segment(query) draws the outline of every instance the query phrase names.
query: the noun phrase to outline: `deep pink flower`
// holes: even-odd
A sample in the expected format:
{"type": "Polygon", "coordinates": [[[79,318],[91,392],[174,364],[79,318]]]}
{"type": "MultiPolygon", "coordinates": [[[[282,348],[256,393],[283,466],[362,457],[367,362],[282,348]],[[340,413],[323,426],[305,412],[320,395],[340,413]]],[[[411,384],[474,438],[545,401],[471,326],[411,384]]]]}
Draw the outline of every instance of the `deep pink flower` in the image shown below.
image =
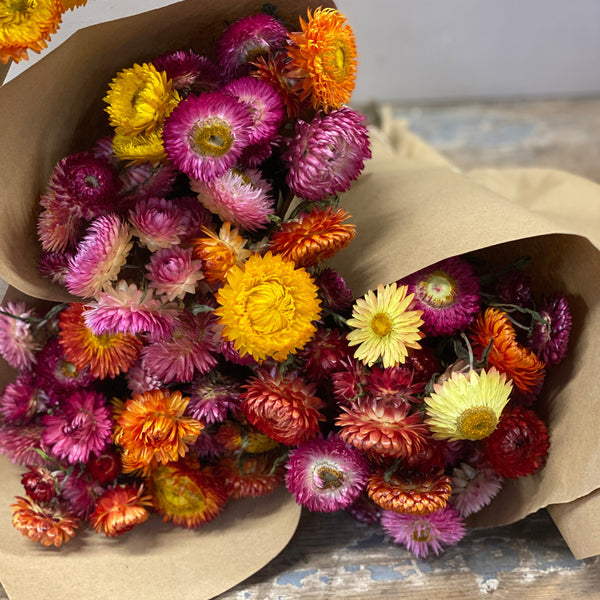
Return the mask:
{"type": "Polygon", "coordinates": [[[221,339],[218,347],[225,360],[238,365],[245,366],[256,367],[258,364],[250,354],[241,357],[239,352],[235,348],[233,342],[221,339]]]}
{"type": "Polygon", "coordinates": [[[297,503],[307,507],[310,511],[330,512],[346,508],[356,500],[365,488],[369,473],[368,461],[359,451],[353,448],[334,435],[330,435],[327,439],[318,438],[304,443],[290,453],[286,468],[286,484],[288,489],[295,497],[297,503]]]}
{"type": "Polygon", "coordinates": [[[288,39],[287,30],[278,20],[268,14],[258,14],[245,17],[235,22],[226,29],[217,43],[217,61],[227,76],[231,78],[247,75],[251,68],[251,62],[260,56],[265,55],[272,51],[283,47],[288,39]]]}
{"type": "Polygon", "coordinates": [[[381,402],[387,403],[395,407],[402,407],[409,409],[415,404],[420,402],[417,395],[423,391],[425,386],[421,383],[413,381],[413,374],[411,370],[405,367],[400,366],[383,369],[385,368],[373,367],[370,373],[367,375],[364,393],[371,397],[381,402]]]}
{"type": "Polygon", "coordinates": [[[62,346],[57,337],[49,339],[46,345],[38,355],[37,367],[35,373],[37,381],[41,388],[65,392],[72,391],[89,386],[94,379],[88,368],[79,371],[76,366],[65,358],[62,346]]]}
{"type": "Polygon", "coordinates": [[[402,544],[418,558],[426,558],[431,550],[439,556],[443,545],[450,545],[458,543],[465,536],[465,527],[458,512],[447,505],[445,508],[424,516],[397,513],[393,511],[384,511],[381,519],[381,523],[384,530],[397,543],[402,544]]]}
{"type": "Polygon", "coordinates": [[[43,426],[34,424],[11,426],[8,425],[0,426],[0,454],[6,455],[12,463],[28,466],[41,466],[45,464],[45,460],[38,450],[48,454],[48,448],[42,439],[43,426]]]}
{"type": "Polygon", "coordinates": [[[122,198],[119,202],[119,208],[129,210],[139,201],[154,198],[164,198],[171,193],[178,173],[174,167],[167,163],[134,163],[126,165],[120,173],[123,184],[122,198]]]}
{"type": "Polygon", "coordinates": [[[288,150],[281,156],[289,168],[286,181],[294,193],[306,200],[321,200],[349,189],[351,182],[358,178],[364,167],[364,161],[371,157],[367,128],[364,126],[365,117],[347,107],[343,107],[328,114],[318,113],[309,124],[298,120],[295,138],[288,140],[288,150]]]}
{"type": "Polygon", "coordinates": [[[304,369],[314,381],[320,382],[326,377],[332,373],[344,369],[343,359],[348,357],[348,346],[344,336],[336,329],[329,330],[319,327],[312,338],[298,354],[298,357],[305,361],[304,369]]]}
{"type": "Polygon", "coordinates": [[[203,181],[212,181],[234,166],[244,147],[249,143],[249,133],[252,126],[252,120],[249,110],[234,97],[220,92],[211,92],[195,96],[191,95],[179,103],[165,122],[163,136],[165,149],[170,160],[176,167],[191,178],[203,181]]]}
{"type": "Polygon", "coordinates": [[[166,72],[167,76],[172,82],[173,89],[181,90],[186,94],[190,92],[198,95],[202,92],[209,92],[219,88],[222,84],[222,77],[217,66],[206,57],[199,55],[191,50],[176,50],[165,53],[151,61],[157,70],[166,72]]]}
{"type": "Polygon", "coordinates": [[[215,379],[209,375],[199,375],[194,380],[188,392],[191,400],[186,409],[186,414],[207,424],[225,421],[230,412],[237,414],[240,409],[240,395],[242,391],[238,381],[228,376],[220,376],[215,379]]]}
{"type": "Polygon", "coordinates": [[[150,261],[146,266],[149,286],[155,290],[157,294],[165,296],[169,302],[177,298],[183,299],[187,293],[194,294],[198,283],[204,276],[201,270],[201,261],[192,259],[192,248],[184,249],[178,246],[160,249],[151,256],[150,261]]]}
{"type": "Polygon", "coordinates": [[[363,363],[350,356],[348,356],[340,360],[340,369],[331,375],[334,396],[337,402],[345,404],[355,400],[362,395],[362,390],[366,382],[367,370],[363,363]]]}
{"type": "Polygon", "coordinates": [[[480,309],[480,302],[479,281],[475,275],[469,263],[461,257],[452,257],[420,270],[398,282],[409,287],[408,292],[414,294],[415,309],[423,311],[422,318],[424,322],[422,329],[427,335],[436,336],[445,336],[452,335],[468,327],[474,320],[480,309]]]}
{"type": "Polygon", "coordinates": [[[273,213],[273,200],[271,196],[272,186],[261,177],[261,173],[254,169],[248,169],[243,172],[233,168],[213,181],[207,182],[191,180],[191,189],[198,193],[198,200],[210,211],[218,215],[222,221],[229,221],[248,231],[253,231],[264,228],[268,223],[268,216],[273,213]]]}
{"type": "Polygon", "coordinates": [[[549,367],[559,364],[566,356],[572,323],[572,319],[567,300],[563,294],[556,294],[543,299],[538,312],[547,323],[534,322],[532,336],[528,341],[528,347],[549,367]]]}
{"type": "Polygon", "coordinates": [[[66,459],[69,463],[86,462],[92,454],[100,454],[106,447],[110,441],[112,426],[111,412],[107,406],[106,398],[98,392],[83,390],[72,394],[65,399],[57,412],[51,415],[47,414],[41,419],[45,428],[41,439],[49,446],[51,454],[62,459],[66,459]]]}
{"type": "Polygon", "coordinates": [[[284,111],[283,101],[274,88],[264,81],[253,77],[245,77],[231,81],[226,85],[223,91],[235,97],[247,107],[251,115],[253,123],[249,133],[249,144],[259,144],[269,142],[276,134],[283,121],[284,111]]]}
{"type": "Polygon", "coordinates": [[[98,336],[107,333],[129,333],[134,335],[140,333],[147,333],[154,338],[160,338],[169,336],[175,327],[178,310],[177,306],[172,303],[165,304],[154,298],[152,289],[141,290],[134,284],[129,284],[121,280],[115,286],[104,293],[100,294],[97,301],[86,304],[83,316],[87,327],[98,336]]]}
{"type": "Polygon", "coordinates": [[[20,372],[16,379],[7,385],[4,390],[0,399],[0,416],[6,424],[19,425],[32,422],[37,413],[45,409],[45,399],[35,383],[33,373],[27,372],[20,372]]]}
{"type": "Polygon", "coordinates": [[[70,512],[80,519],[88,519],[94,510],[97,500],[105,490],[102,486],[85,471],[77,473],[75,470],[70,475],[62,472],[57,475],[59,486],[61,499],[65,502],[70,512]]]}
{"type": "Polygon", "coordinates": [[[138,358],[138,361],[129,369],[125,375],[128,389],[134,394],[140,394],[152,390],[160,389],[164,386],[164,382],[147,371],[144,367],[142,360],[138,358]]]}
{"type": "Polygon", "coordinates": [[[121,269],[126,262],[128,254],[132,247],[130,227],[114,214],[106,214],[94,220],[82,241],[78,244],[75,255],[69,262],[69,270],[65,277],[66,287],[70,293],[83,297],[92,297],[104,290],[116,279],[121,269]]]}
{"type": "Polygon", "coordinates": [[[34,309],[27,309],[25,302],[9,302],[0,308],[5,314],[0,314],[0,354],[14,368],[21,370],[31,367],[36,361],[36,353],[40,347],[34,337],[30,320],[34,315],[34,309]]]}
{"type": "Polygon", "coordinates": [[[197,316],[185,311],[178,318],[177,326],[169,339],[161,339],[144,347],[141,353],[142,363],[146,371],[166,383],[177,382],[191,382],[196,373],[206,373],[217,364],[214,328],[214,318],[211,313],[201,313],[197,316]]]}
{"type": "Polygon", "coordinates": [[[69,271],[69,264],[74,255],[72,252],[49,252],[43,251],[40,256],[39,263],[39,271],[42,277],[50,279],[54,283],[58,284],[65,287],[66,283],[66,276],[69,271]]]}
{"type": "Polygon", "coordinates": [[[495,285],[495,292],[505,303],[517,305],[523,307],[531,307],[532,303],[532,297],[531,278],[522,271],[516,269],[501,275],[495,285]]]}
{"type": "Polygon", "coordinates": [[[319,297],[321,298],[323,307],[338,313],[345,313],[352,307],[353,301],[352,291],[349,289],[341,275],[331,267],[325,267],[315,276],[315,282],[319,289],[319,297]]]}

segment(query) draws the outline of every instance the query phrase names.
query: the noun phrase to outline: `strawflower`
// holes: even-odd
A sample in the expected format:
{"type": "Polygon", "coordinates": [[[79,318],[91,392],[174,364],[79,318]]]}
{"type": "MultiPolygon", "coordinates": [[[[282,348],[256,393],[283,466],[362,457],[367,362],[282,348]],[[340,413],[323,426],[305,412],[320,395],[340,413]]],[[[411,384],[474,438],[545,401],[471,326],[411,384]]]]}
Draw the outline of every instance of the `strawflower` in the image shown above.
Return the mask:
{"type": "Polygon", "coordinates": [[[41,466],[45,464],[45,459],[42,454],[48,454],[48,448],[42,439],[42,434],[45,428],[41,425],[32,423],[25,425],[10,425],[6,424],[0,427],[0,454],[6,455],[11,463],[28,466],[41,466]]]}
{"type": "Polygon", "coordinates": [[[209,374],[196,376],[190,387],[190,402],[186,410],[186,414],[207,424],[225,421],[229,412],[239,413],[241,388],[238,382],[233,377],[223,376],[213,377],[209,374]]]}
{"type": "Polygon", "coordinates": [[[216,65],[210,61],[207,57],[199,55],[191,50],[174,50],[164,54],[151,61],[158,71],[165,71],[172,85],[173,89],[181,91],[184,96],[191,92],[195,94],[212,91],[219,88],[222,83],[222,77],[216,65]]]}
{"type": "Polygon", "coordinates": [[[48,503],[57,496],[57,491],[58,483],[56,478],[46,466],[30,466],[28,470],[21,477],[21,482],[28,497],[35,502],[44,503],[48,503]]]}
{"type": "Polygon", "coordinates": [[[4,314],[0,314],[0,355],[13,367],[20,370],[27,369],[36,363],[36,354],[40,347],[35,338],[30,319],[34,316],[34,309],[28,309],[24,302],[7,302],[0,310],[4,314]]]}
{"type": "Polygon", "coordinates": [[[309,213],[303,213],[297,219],[283,223],[280,230],[271,235],[270,250],[286,259],[292,260],[297,266],[307,268],[332,257],[349,244],[354,237],[356,229],[354,225],[344,223],[351,215],[342,208],[334,210],[330,206],[325,209],[315,208],[309,213]]]}
{"type": "Polygon", "coordinates": [[[439,556],[443,545],[450,545],[458,543],[465,535],[466,529],[458,513],[452,508],[448,506],[427,516],[421,516],[401,514],[391,511],[384,512],[381,518],[381,523],[384,530],[397,543],[402,544],[418,558],[426,558],[431,551],[439,556]]]}
{"type": "Polygon", "coordinates": [[[426,422],[431,430],[435,439],[464,440],[480,440],[490,435],[495,429],[512,390],[512,385],[503,374],[492,367],[487,371],[483,370],[479,373],[472,369],[466,374],[455,372],[444,383],[434,385],[434,391],[424,400],[426,407],[426,422]]]}
{"type": "Polygon", "coordinates": [[[230,499],[265,496],[271,493],[283,483],[282,466],[277,467],[275,463],[278,455],[270,453],[262,453],[250,455],[231,455],[220,458],[215,469],[215,474],[223,483],[230,499]]]}
{"type": "Polygon", "coordinates": [[[149,287],[154,289],[158,295],[163,295],[170,302],[176,299],[183,299],[186,294],[194,294],[199,281],[205,277],[201,271],[201,262],[192,258],[192,249],[184,249],[178,246],[164,248],[157,251],[152,255],[149,262],[146,266],[149,287]]]}
{"type": "Polygon", "coordinates": [[[454,468],[452,474],[452,496],[451,503],[462,516],[466,517],[478,511],[491,502],[501,488],[502,484],[502,478],[490,468],[477,469],[468,463],[461,462],[459,466],[454,468]]]}
{"type": "Polygon", "coordinates": [[[90,517],[90,523],[97,533],[104,532],[107,537],[115,537],[129,531],[134,527],[148,520],[149,516],[148,508],[152,506],[152,500],[148,493],[144,491],[143,486],[137,487],[133,485],[118,485],[105,491],[98,500],[94,511],[90,517]]]}
{"type": "Polygon", "coordinates": [[[286,468],[286,485],[295,498],[297,503],[306,507],[311,511],[330,512],[346,508],[358,499],[365,487],[369,472],[368,462],[362,453],[335,436],[331,436],[326,439],[318,438],[304,443],[290,453],[286,468]]]}
{"type": "Polygon", "coordinates": [[[559,364],[566,356],[572,324],[572,318],[566,298],[561,294],[557,294],[544,299],[538,310],[540,316],[544,319],[546,323],[534,322],[531,337],[528,341],[528,347],[549,367],[559,364]]]}
{"type": "Polygon", "coordinates": [[[370,289],[364,297],[357,300],[354,305],[351,319],[346,322],[353,329],[347,336],[349,346],[358,346],[353,355],[370,367],[381,357],[384,368],[392,367],[405,362],[409,348],[420,348],[419,340],[423,337],[420,327],[423,322],[421,318],[422,311],[412,310],[413,295],[408,293],[407,286],[398,286],[394,283],[386,286],[378,284],[377,295],[370,289]]]}
{"type": "Polygon", "coordinates": [[[301,31],[289,34],[293,44],[288,47],[288,54],[291,59],[291,65],[289,69],[289,76],[300,80],[298,85],[303,97],[311,97],[314,108],[322,108],[327,112],[332,109],[348,103],[355,84],[357,54],[354,35],[344,16],[332,8],[317,8],[312,14],[308,9],[306,21],[300,19],[301,31]]]}
{"type": "Polygon", "coordinates": [[[16,379],[5,387],[0,398],[0,418],[4,423],[12,425],[19,425],[32,422],[35,416],[45,408],[43,395],[36,385],[32,373],[28,371],[23,371],[18,374],[16,379]]]}
{"type": "Polygon", "coordinates": [[[301,349],[309,341],[316,330],[314,322],[319,316],[320,303],[317,297],[317,288],[307,271],[296,267],[292,263],[268,252],[264,256],[254,255],[247,260],[243,269],[235,266],[230,270],[226,285],[217,291],[216,298],[219,306],[214,312],[219,318],[219,323],[224,326],[222,337],[232,342],[241,355],[251,354],[255,360],[261,361],[268,357],[281,360],[301,349]]]}

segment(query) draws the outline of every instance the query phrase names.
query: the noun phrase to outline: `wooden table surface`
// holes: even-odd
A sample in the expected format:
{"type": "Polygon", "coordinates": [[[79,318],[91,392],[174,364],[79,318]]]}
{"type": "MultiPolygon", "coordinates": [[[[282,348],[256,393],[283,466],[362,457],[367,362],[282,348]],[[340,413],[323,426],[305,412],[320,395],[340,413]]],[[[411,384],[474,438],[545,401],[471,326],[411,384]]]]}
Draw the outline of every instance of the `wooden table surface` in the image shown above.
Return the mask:
{"type": "MultiPolygon", "coordinates": [[[[379,527],[360,524],[345,513],[323,514],[304,512],[298,530],[285,550],[259,572],[229,591],[218,596],[218,600],[282,600],[343,598],[347,599],[466,600],[474,598],[566,600],[600,600],[600,557],[575,560],[546,512],[541,511],[512,526],[471,532],[459,543],[435,559],[417,560],[403,548],[387,539],[379,527]]],[[[480,166],[549,166],[571,171],[600,182],[600,99],[395,106],[387,108],[396,116],[407,120],[412,129],[444,153],[462,169],[480,166]]],[[[0,600],[8,597],[0,585],[0,600]]],[[[241,548],[239,552],[252,552],[252,548],[241,548]]]]}

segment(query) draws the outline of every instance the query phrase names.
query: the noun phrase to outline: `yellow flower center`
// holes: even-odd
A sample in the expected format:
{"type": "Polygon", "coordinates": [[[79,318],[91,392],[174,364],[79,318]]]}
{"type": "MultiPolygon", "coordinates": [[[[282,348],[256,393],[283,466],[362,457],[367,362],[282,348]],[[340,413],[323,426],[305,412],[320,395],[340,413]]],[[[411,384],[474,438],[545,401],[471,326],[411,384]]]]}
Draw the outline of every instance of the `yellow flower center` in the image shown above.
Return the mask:
{"type": "Polygon", "coordinates": [[[318,488],[321,490],[337,489],[343,486],[345,478],[344,473],[339,470],[334,468],[330,465],[319,465],[316,470],[314,478],[318,488]]]}
{"type": "Polygon", "coordinates": [[[428,542],[432,540],[431,531],[430,527],[425,523],[419,522],[415,527],[413,531],[412,536],[413,540],[417,542],[428,542]]]}
{"type": "Polygon", "coordinates": [[[29,15],[36,9],[37,5],[37,0],[13,0],[6,3],[6,12],[10,15],[14,15],[17,19],[20,17],[25,18],[29,15]]]}
{"type": "Polygon", "coordinates": [[[498,422],[498,419],[495,413],[490,407],[482,406],[476,406],[467,409],[462,412],[458,418],[457,423],[457,429],[461,438],[474,441],[482,439],[490,435],[495,429],[498,422]]]}
{"type": "Polygon", "coordinates": [[[334,46],[330,48],[322,54],[322,62],[324,71],[336,82],[344,81],[348,77],[351,65],[350,54],[350,50],[347,44],[342,40],[336,40],[334,46]]]}
{"type": "Polygon", "coordinates": [[[232,147],[234,140],[230,127],[223,121],[219,119],[213,119],[200,125],[196,124],[192,131],[191,140],[191,144],[193,148],[199,155],[213,157],[219,157],[225,155],[232,147]]]}
{"type": "Polygon", "coordinates": [[[417,288],[417,292],[420,299],[427,304],[435,308],[444,308],[453,305],[457,299],[458,293],[456,281],[447,274],[441,271],[435,271],[426,278],[418,283],[417,288]]]}
{"type": "Polygon", "coordinates": [[[393,325],[391,320],[387,314],[383,313],[376,313],[371,320],[370,324],[373,331],[376,335],[380,337],[384,337],[390,333],[392,329],[393,325]]]}
{"type": "Polygon", "coordinates": [[[254,331],[263,335],[272,334],[287,328],[294,318],[295,312],[294,300],[289,290],[278,281],[267,280],[255,286],[250,292],[246,301],[246,309],[249,320],[254,331]]]}
{"type": "Polygon", "coordinates": [[[78,375],[78,371],[75,365],[69,361],[63,360],[61,364],[61,371],[63,375],[67,378],[74,378],[78,375]]]}

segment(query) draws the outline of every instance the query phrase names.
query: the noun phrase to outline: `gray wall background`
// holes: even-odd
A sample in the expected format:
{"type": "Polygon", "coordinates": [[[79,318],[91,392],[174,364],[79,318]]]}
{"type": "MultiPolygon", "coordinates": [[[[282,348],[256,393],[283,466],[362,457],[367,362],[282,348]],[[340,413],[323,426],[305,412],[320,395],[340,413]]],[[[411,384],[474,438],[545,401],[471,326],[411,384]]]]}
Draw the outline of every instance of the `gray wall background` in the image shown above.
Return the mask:
{"type": "MultiPolygon", "coordinates": [[[[353,103],[363,103],[372,100],[390,101],[548,96],[580,96],[600,93],[600,0],[338,0],[337,4],[354,29],[359,50],[359,73],[353,103]]],[[[49,46],[54,47],[79,28],[97,22],[128,15],[173,3],[167,0],[89,0],[88,5],[65,14],[62,27],[49,46]]],[[[32,53],[29,63],[23,62],[11,67],[8,80],[40,58],[32,53]]]]}

